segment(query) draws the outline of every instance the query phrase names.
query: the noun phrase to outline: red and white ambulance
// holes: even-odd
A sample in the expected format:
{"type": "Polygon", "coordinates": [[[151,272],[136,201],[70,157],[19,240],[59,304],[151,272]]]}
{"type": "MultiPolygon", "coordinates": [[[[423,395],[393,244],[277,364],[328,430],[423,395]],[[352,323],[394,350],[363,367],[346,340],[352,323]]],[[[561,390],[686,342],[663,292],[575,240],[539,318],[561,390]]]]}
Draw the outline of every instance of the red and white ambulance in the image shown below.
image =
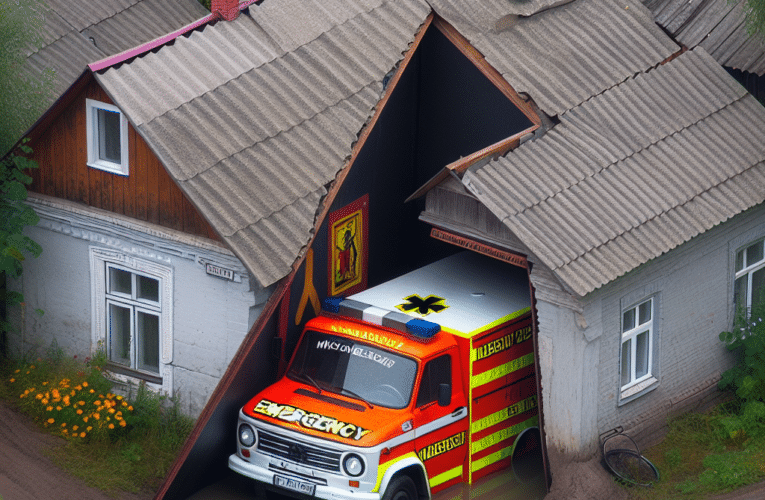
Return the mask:
{"type": "Polygon", "coordinates": [[[327,299],[323,313],[307,323],[284,377],[249,400],[240,411],[237,432],[237,452],[229,457],[230,469],[283,492],[326,499],[408,500],[430,498],[430,494],[460,482],[470,483],[492,472],[512,466],[515,448],[539,448],[538,414],[528,279],[525,270],[470,252],[462,252],[345,299],[327,299]]]}

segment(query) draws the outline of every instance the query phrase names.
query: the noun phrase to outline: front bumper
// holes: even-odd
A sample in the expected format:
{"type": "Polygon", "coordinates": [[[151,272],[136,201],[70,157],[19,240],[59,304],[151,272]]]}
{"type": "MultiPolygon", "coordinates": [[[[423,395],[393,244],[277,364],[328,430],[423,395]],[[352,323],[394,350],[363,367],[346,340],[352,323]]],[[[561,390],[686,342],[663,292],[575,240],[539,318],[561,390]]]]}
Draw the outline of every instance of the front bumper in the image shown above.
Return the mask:
{"type": "MultiPolygon", "coordinates": [[[[329,486],[321,484],[316,484],[314,497],[329,500],[380,500],[380,494],[372,492],[363,492],[349,488],[345,489],[333,486],[329,486]]],[[[243,459],[236,454],[231,454],[228,463],[230,469],[238,473],[276,488],[274,485],[274,477],[276,474],[270,470],[253,464],[243,459]]],[[[290,477],[298,481],[307,482],[311,482],[311,480],[299,475],[292,475],[287,471],[280,471],[279,475],[285,477],[290,477]]],[[[280,490],[282,491],[289,492],[289,490],[280,490]]]]}

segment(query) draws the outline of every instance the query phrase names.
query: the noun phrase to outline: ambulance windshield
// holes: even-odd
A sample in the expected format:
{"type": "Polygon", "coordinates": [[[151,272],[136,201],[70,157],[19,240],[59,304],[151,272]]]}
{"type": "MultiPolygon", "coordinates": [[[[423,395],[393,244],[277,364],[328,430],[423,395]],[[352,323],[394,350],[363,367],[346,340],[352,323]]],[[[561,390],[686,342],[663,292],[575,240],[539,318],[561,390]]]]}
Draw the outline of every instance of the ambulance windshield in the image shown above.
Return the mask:
{"type": "Polygon", "coordinates": [[[414,360],[377,347],[373,345],[321,332],[307,331],[299,345],[288,375],[291,378],[327,391],[345,395],[365,401],[370,404],[396,409],[405,408],[409,403],[413,388],[417,367],[414,360]]]}

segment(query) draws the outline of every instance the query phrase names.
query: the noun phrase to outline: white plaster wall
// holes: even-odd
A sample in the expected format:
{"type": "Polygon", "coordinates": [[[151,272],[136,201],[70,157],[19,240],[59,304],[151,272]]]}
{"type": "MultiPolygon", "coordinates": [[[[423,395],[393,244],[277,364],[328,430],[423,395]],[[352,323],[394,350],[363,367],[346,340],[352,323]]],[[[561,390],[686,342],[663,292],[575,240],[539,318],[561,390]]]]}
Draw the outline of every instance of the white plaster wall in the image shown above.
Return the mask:
{"type": "Polygon", "coordinates": [[[173,395],[180,395],[183,410],[194,417],[200,413],[268,297],[271,290],[253,289],[243,266],[231,253],[207,240],[203,240],[90,209],[47,198],[39,198],[34,206],[42,217],[41,223],[27,232],[44,250],[39,258],[25,261],[23,277],[9,285],[25,294],[26,304],[23,314],[18,310],[13,314],[20,328],[7,336],[11,355],[41,355],[54,342],[69,355],[88,356],[94,348],[92,341],[91,283],[89,253],[91,247],[115,250],[171,268],[173,275],[173,358],[170,366],[173,395]],[[206,261],[235,270],[235,282],[208,275],[205,271],[206,261]],[[38,308],[45,312],[41,317],[33,312],[38,308]]]}
{"type": "Polygon", "coordinates": [[[597,378],[599,339],[587,337],[578,325],[575,311],[537,299],[539,356],[545,431],[548,448],[554,448],[562,453],[578,456],[586,456],[595,451],[593,439],[597,432],[595,424],[597,415],[597,378]]]}

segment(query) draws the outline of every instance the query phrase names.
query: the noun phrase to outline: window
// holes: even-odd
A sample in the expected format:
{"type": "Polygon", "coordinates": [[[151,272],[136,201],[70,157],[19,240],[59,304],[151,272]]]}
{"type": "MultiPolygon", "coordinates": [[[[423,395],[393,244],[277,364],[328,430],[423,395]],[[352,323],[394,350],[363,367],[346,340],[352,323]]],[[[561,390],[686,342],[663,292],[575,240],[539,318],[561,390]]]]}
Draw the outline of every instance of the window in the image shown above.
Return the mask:
{"type": "Polygon", "coordinates": [[[438,400],[439,384],[451,384],[451,358],[448,353],[428,362],[424,368],[422,376],[416,404],[419,407],[438,400]]]}
{"type": "Polygon", "coordinates": [[[753,304],[757,304],[763,300],[765,291],[765,240],[761,240],[742,249],[736,253],[735,266],[734,299],[735,312],[749,311],[753,304]]]}
{"type": "Polygon", "coordinates": [[[158,375],[159,371],[160,345],[159,341],[161,309],[160,294],[160,283],[158,279],[126,270],[111,264],[107,264],[106,284],[107,322],[106,350],[109,360],[113,363],[129,368],[158,375]]]}
{"type": "Polygon", "coordinates": [[[88,162],[91,167],[121,175],[128,175],[128,131],[127,120],[117,107],[109,104],[87,99],[86,104],[86,115],[88,162]]]}
{"type": "Polygon", "coordinates": [[[654,331],[654,299],[651,298],[623,311],[622,317],[621,362],[621,383],[622,397],[626,397],[635,393],[643,388],[641,382],[652,381],[652,374],[654,331]],[[623,392],[635,387],[635,391],[623,392]]]}
{"type": "Polygon", "coordinates": [[[118,251],[104,248],[90,247],[93,316],[92,341],[93,349],[103,348],[109,361],[109,371],[118,381],[134,383],[141,381],[148,382],[153,389],[172,394],[173,318],[172,292],[173,288],[173,274],[171,268],[118,251]]]}

